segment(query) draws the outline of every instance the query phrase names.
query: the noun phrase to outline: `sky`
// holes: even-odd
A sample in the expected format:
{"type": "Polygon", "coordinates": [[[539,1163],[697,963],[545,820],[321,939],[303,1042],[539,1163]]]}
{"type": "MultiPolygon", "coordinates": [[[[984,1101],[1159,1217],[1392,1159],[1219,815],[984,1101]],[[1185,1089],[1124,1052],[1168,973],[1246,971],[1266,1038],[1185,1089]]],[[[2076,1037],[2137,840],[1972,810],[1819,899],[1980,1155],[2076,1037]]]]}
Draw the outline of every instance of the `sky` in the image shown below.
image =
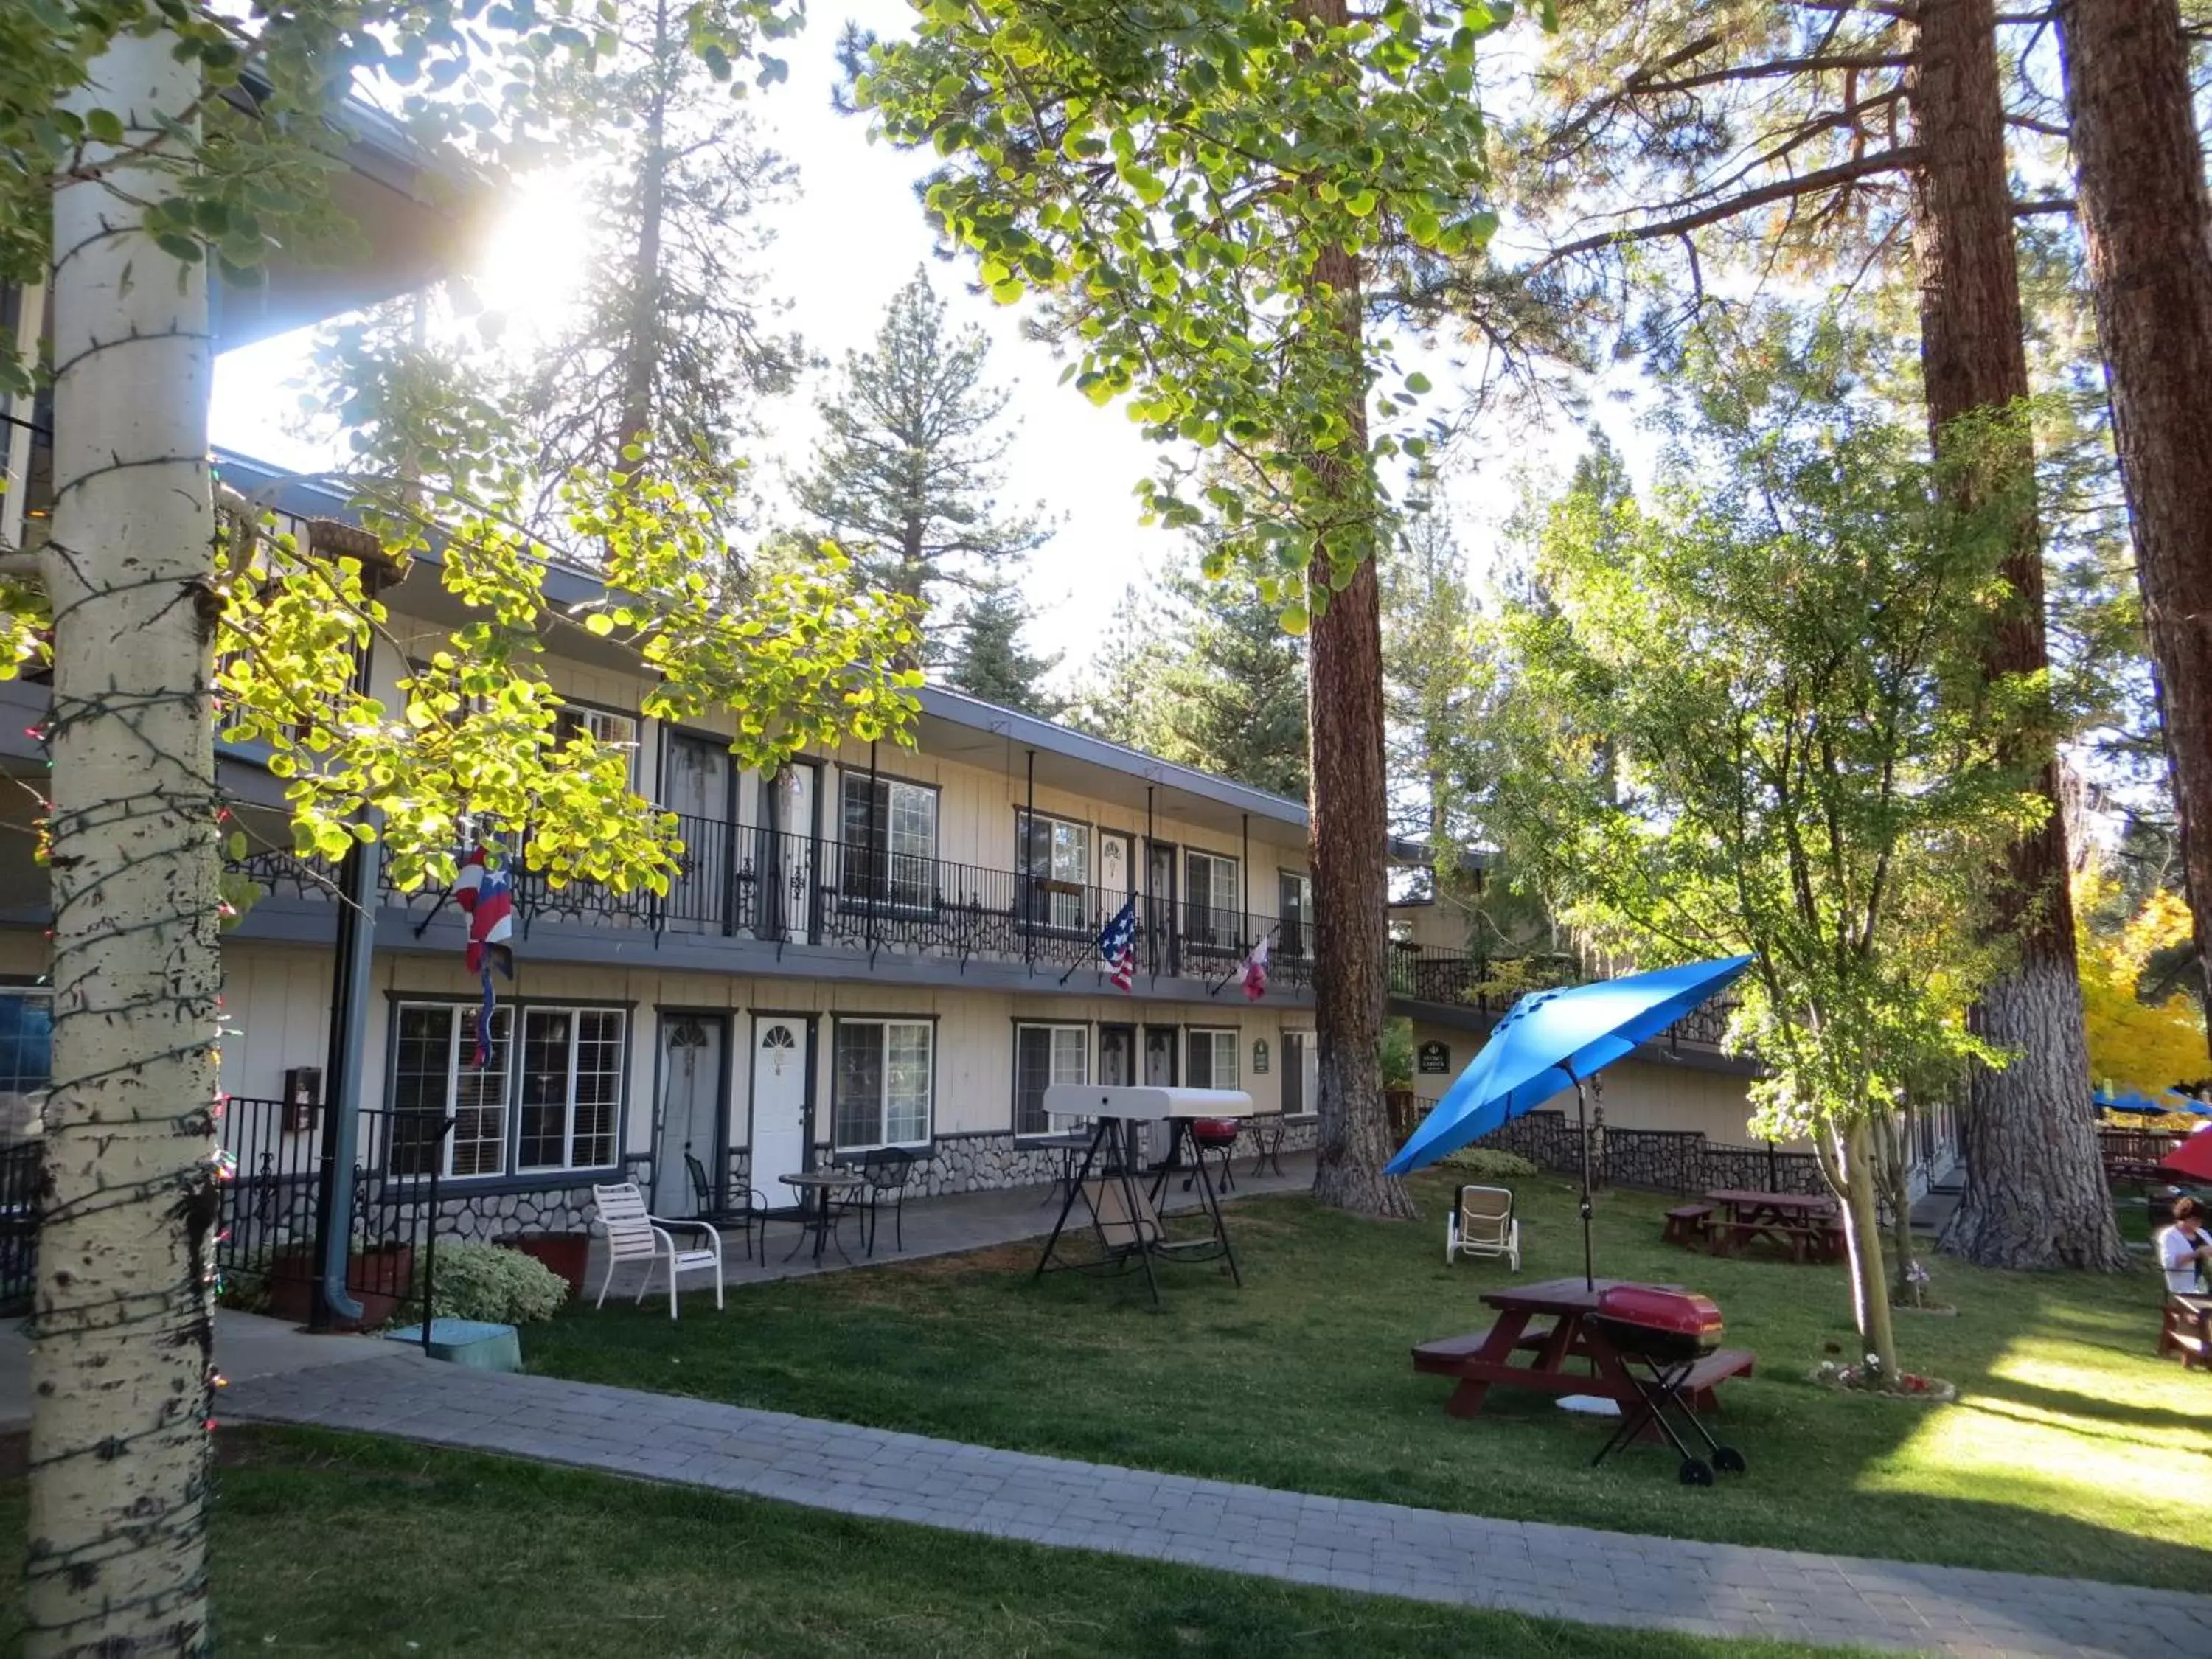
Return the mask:
{"type": "MultiPolygon", "coordinates": [[[[866,118],[837,114],[830,104],[838,25],[846,16],[888,34],[903,29],[911,13],[904,0],[848,0],[840,11],[818,13],[787,52],[789,81],[750,100],[765,142],[797,164],[798,192],[765,215],[777,234],[763,260],[772,295],[789,303],[789,321],[831,365],[872,341],[890,296],[922,264],[957,323],[977,323],[992,337],[991,378],[1011,390],[1008,419],[1013,439],[1000,500],[1012,508],[1039,501],[1057,526],[1052,539],[1032,556],[1025,593],[1037,613],[1029,635],[1031,648],[1063,655],[1062,685],[1095,653],[1123,588],[1176,556],[1176,538],[1140,526],[1133,489],[1152,468],[1152,450],[1119,405],[1101,409],[1057,380],[1064,364],[1048,346],[1020,337],[1021,305],[1007,307],[969,291],[969,264],[940,260],[912,189],[929,159],[867,143],[866,118]]],[[[525,337],[569,298],[585,234],[572,179],[550,174],[524,183],[470,276],[485,304],[511,319],[510,337],[525,337]]],[[[270,392],[301,372],[308,337],[302,332],[244,349],[218,360],[212,431],[216,444],[276,465],[307,470],[335,465],[337,456],[286,431],[295,398],[270,392]]],[[[1480,566],[1518,494],[1507,473],[1449,473],[1446,490],[1462,546],[1480,566]]],[[[763,466],[803,464],[815,429],[816,382],[780,404],[763,466]]],[[[1440,410],[1455,377],[1448,350],[1401,354],[1437,380],[1440,410]]],[[[1580,440],[1559,434],[1548,443],[1557,471],[1569,466],[1580,440]]]]}

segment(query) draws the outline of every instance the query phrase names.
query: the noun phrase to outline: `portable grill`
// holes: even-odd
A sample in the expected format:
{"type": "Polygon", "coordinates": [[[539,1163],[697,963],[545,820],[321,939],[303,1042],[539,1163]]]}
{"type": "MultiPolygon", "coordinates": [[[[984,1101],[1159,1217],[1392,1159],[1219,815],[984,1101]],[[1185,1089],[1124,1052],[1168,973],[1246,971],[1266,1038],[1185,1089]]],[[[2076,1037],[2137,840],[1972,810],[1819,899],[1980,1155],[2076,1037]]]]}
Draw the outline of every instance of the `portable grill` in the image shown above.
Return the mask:
{"type": "Polygon", "coordinates": [[[1678,1475],[1683,1485],[1712,1486],[1716,1471],[1742,1472],[1747,1465],[1740,1452],[1717,1442],[1694,1411],[1687,1387],[1698,1362],[1717,1350],[1724,1327],[1721,1311],[1711,1299],[1692,1291],[1621,1284],[1602,1291],[1589,1322],[1615,1350],[1640,1398],[1594,1460],[1593,1467],[1640,1433],[1647,1425],[1656,1425],[1682,1459],[1678,1475]],[[1711,1454],[1711,1463],[1698,1455],[1669,1413],[1678,1413],[1711,1454]]]}

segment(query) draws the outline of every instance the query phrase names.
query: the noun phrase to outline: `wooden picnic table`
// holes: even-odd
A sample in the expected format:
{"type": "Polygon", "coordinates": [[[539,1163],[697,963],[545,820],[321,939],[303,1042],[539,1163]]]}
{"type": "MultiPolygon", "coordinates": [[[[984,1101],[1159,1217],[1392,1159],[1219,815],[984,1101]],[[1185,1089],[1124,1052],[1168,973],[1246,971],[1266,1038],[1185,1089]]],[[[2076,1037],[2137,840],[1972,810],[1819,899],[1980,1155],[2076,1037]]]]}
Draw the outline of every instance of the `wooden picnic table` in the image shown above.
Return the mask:
{"type": "Polygon", "coordinates": [[[1744,1244],[1762,1239],[1783,1245],[1797,1261],[1832,1260],[1838,1238],[1835,1207],[1830,1197],[1742,1189],[1718,1189],[1705,1193],[1705,1199],[1723,1212],[1710,1226],[1712,1253],[1725,1256],[1744,1244]]]}
{"type": "MultiPolygon", "coordinates": [[[[1459,1384],[1444,1405],[1448,1413],[1461,1417],[1476,1416],[1492,1386],[1519,1388],[1562,1395],[1595,1395],[1632,1407],[1641,1396],[1625,1362],[1589,1317],[1603,1291],[1625,1281],[1597,1280],[1593,1290],[1578,1277],[1506,1287],[1486,1292],[1480,1298],[1500,1315],[1487,1329],[1419,1344],[1412,1352],[1417,1372],[1453,1376],[1459,1384]],[[1534,1322],[1549,1316],[1549,1327],[1531,1330],[1534,1322]]],[[[1715,1387],[1729,1376],[1751,1374],[1755,1357],[1747,1350],[1721,1349],[1697,1363],[1681,1392],[1697,1410],[1711,1409],[1715,1387]]]]}

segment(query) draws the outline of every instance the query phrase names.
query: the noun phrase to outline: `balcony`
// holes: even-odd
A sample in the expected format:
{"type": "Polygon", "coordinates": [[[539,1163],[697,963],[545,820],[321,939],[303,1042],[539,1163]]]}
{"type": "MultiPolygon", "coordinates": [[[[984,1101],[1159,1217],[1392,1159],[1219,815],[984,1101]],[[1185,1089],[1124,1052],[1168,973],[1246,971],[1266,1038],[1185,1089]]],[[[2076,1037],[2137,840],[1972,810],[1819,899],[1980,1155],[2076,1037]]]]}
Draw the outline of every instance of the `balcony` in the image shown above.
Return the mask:
{"type": "MultiPolygon", "coordinates": [[[[1064,970],[1097,965],[1097,939],[1130,895],[1037,875],[901,854],[837,840],[781,833],[713,819],[678,817],[678,835],[684,849],[667,895],[621,891],[589,881],[556,888],[532,871],[519,872],[514,888],[517,931],[526,941],[534,925],[556,922],[706,939],[714,938],[921,957],[958,963],[991,962],[1064,970]]],[[[1311,985],[1309,935],[1299,920],[1158,898],[1137,894],[1139,975],[1224,984],[1234,977],[1256,939],[1272,936],[1270,984],[1288,990],[1311,985]]],[[[336,895],[336,872],[322,860],[263,849],[228,866],[270,896],[327,901],[336,895]]],[[[404,893],[386,884],[383,902],[422,922],[449,908],[440,890],[404,893]]]]}

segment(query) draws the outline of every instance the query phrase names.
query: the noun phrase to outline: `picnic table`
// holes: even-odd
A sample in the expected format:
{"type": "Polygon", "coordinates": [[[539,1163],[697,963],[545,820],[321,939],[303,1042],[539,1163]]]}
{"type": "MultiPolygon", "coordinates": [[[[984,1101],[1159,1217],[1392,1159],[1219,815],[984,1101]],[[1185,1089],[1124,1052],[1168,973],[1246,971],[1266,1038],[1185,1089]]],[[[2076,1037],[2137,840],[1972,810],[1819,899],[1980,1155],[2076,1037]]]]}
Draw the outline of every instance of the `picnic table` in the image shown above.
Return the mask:
{"type": "Polygon", "coordinates": [[[1704,1198],[1722,1213],[1709,1225],[1712,1253],[1724,1256],[1743,1245],[1760,1239],[1782,1245],[1798,1261],[1833,1260],[1840,1238],[1833,1202],[1829,1197],[1744,1189],[1720,1189],[1706,1192],[1704,1198]]]}
{"type": "MultiPolygon", "coordinates": [[[[1486,1291],[1480,1301],[1498,1311],[1498,1318],[1486,1329],[1419,1344],[1412,1352],[1416,1372],[1452,1376],[1458,1384],[1444,1405],[1448,1413],[1460,1417],[1477,1416],[1492,1386],[1518,1388],[1561,1395],[1589,1395],[1608,1399],[1631,1409],[1642,1397],[1626,1362],[1590,1319],[1601,1293],[1623,1281],[1598,1279],[1592,1289],[1579,1276],[1486,1291]],[[1532,1330],[1534,1322],[1547,1316],[1549,1326],[1532,1330]]],[[[1752,1374],[1755,1356],[1748,1350],[1720,1348],[1696,1364],[1681,1390],[1697,1410],[1710,1410],[1717,1384],[1731,1376],[1752,1374]]]]}

